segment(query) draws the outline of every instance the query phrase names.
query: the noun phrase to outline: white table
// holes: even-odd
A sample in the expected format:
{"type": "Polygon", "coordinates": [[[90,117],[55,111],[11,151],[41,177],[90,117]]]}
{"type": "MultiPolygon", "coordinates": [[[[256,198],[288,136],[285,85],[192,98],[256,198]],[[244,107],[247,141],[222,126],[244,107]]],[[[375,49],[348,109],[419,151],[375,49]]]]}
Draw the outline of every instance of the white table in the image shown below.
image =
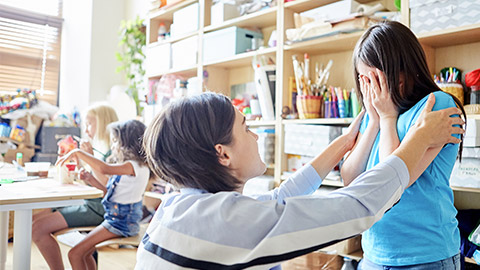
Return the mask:
{"type": "MultiPolygon", "coordinates": [[[[13,265],[13,270],[30,269],[31,253],[32,217],[32,209],[59,207],[84,204],[84,199],[98,198],[103,196],[103,192],[95,188],[77,184],[62,184],[51,178],[44,178],[44,179],[25,181],[27,182],[17,182],[10,184],[2,184],[0,187],[0,270],[5,269],[8,240],[8,211],[14,211],[14,242],[13,265]]],[[[4,168],[0,174],[0,178],[6,178],[4,168]]]]}

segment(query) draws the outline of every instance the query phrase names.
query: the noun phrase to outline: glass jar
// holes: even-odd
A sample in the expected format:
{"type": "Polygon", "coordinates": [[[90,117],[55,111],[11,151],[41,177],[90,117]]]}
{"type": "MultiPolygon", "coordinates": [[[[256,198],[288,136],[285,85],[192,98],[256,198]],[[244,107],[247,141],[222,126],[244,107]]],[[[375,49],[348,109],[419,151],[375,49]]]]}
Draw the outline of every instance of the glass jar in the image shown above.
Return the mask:
{"type": "Polygon", "coordinates": [[[480,85],[474,85],[476,86],[471,86],[470,103],[471,104],[480,104],[480,85]]]}

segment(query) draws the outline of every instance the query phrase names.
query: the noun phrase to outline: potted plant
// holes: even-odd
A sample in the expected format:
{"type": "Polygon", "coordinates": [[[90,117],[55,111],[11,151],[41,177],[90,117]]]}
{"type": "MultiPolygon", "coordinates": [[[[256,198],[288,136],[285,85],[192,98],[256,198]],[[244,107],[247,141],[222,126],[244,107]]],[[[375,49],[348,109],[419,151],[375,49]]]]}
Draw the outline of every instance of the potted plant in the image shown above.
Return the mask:
{"type": "Polygon", "coordinates": [[[128,84],[127,93],[135,102],[138,116],[139,114],[140,116],[143,108],[140,105],[139,93],[143,93],[144,87],[145,89],[144,80],[145,70],[143,66],[145,55],[143,52],[146,42],[145,26],[143,24],[144,20],[137,16],[135,20],[127,20],[129,21],[122,20],[119,32],[120,39],[119,44],[121,51],[116,53],[117,60],[123,64],[116,69],[117,72],[124,71],[128,84]]]}

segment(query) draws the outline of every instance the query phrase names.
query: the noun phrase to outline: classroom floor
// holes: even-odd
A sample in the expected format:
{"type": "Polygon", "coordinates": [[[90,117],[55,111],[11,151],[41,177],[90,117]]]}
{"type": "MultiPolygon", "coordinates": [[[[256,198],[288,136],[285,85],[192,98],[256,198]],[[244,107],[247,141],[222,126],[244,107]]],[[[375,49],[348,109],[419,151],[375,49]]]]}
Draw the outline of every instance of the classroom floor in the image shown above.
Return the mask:
{"type": "MultiPolygon", "coordinates": [[[[136,248],[125,248],[115,249],[108,247],[104,247],[98,250],[99,256],[99,265],[98,270],[108,270],[112,269],[119,270],[127,270],[134,269],[136,258],[136,248]]],[[[32,244],[31,263],[31,269],[40,270],[47,270],[49,269],[47,264],[34,244],[32,244]]],[[[7,257],[6,270],[12,270],[13,254],[13,244],[9,242],[7,253],[7,257]]],[[[70,263],[69,265],[67,254],[70,249],[67,245],[60,244],[60,246],[65,267],[67,269],[71,268],[70,263]]]]}

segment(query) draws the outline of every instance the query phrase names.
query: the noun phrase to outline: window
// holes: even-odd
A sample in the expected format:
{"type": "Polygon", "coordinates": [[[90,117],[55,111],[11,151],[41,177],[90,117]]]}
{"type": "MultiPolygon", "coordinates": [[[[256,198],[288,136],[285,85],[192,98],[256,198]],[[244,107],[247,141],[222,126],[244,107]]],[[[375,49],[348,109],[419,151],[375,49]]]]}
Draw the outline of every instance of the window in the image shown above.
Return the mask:
{"type": "Polygon", "coordinates": [[[61,33],[62,21],[61,14],[62,0],[0,0],[0,94],[15,93],[17,89],[27,88],[37,91],[37,97],[52,104],[56,105],[58,101],[58,92],[59,78],[61,33]]]}

